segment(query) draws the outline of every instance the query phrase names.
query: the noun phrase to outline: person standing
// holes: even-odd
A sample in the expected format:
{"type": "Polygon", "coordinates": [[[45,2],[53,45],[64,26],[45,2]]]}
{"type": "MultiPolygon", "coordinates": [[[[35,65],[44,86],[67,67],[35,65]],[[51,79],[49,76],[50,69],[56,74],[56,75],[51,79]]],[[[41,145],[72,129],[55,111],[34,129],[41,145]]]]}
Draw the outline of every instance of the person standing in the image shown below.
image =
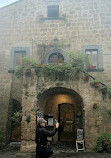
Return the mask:
{"type": "Polygon", "coordinates": [[[41,118],[40,117],[37,121],[37,125],[36,136],[36,145],[37,143],[36,150],[36,157],[34,158],[48,158],[53,154],[53,150],[51,148],[47,143],[47,137],[53,137],[56,133],[58,130],[59,125],[58,121],[56,124],[56,128],[54,130],[50,131],[49,132],[46,128],[45,130],[45,127],[47,123],[47,121],[45,119],[41,118]]]}

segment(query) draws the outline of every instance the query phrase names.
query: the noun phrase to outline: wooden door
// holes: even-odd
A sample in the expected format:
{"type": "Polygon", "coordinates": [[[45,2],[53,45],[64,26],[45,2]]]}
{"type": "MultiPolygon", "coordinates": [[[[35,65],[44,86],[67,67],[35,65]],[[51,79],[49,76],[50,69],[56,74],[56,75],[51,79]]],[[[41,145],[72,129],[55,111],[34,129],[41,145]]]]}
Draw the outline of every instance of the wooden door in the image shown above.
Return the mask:
{"type": "Polygon", "coordinates": [[[59,125],[60,123],[59,132],[59,141],[73,141],[75,140],[75,136],[74,121],[74,109],[72,104],[64,103],[65,104],[60,104],[58,108],[59,110],[59,125]]]}

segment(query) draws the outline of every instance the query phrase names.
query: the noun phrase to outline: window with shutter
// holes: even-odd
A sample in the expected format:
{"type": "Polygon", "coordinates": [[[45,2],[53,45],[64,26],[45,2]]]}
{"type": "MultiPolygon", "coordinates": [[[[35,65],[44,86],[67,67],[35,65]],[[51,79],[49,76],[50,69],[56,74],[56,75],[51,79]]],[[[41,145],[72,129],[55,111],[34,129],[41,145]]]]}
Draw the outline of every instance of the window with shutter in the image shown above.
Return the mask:
{"type": "Polygon", "coordinates": [[[89,69],[98,69],[99,68],[98,63],[98,50],[86,50],[86,54],[88,54],[89,61],[89,65],[86,67],[89,69]]]}
{"type": "Polygon", "coordinates": [[[29,58],[30,54],[30,49],[27,47],[15,47],[11,49],[10,56],[11,57],[10,64],[10,70],[13,70],[15,66],[22,65],[23,64],[23,60],[21,59],[25,56],[28,56],[29,58]]]}
{"type": "Polygon", "coordinates": [[[17,66],[19,66],[23,64],[22,61],[23,63],[22,59],[25,55],[26,57],[26,52],[24,51],[15,51],[14,54],[14,67],[17,66]]]}
{"type": "Polygon", "coordinates": [[[103,61],[102,46],[100,45],[86,45],[82,46],[82,52],[88,54],[89,58],[89,65],[86,65],[87,70],[90,71],[104,71],[103,65],[103,61]]]}
{"type": "Polygon", "coordinates": [[[48,18],[58,18],[59,16],[59,5],[49,5],[47,8],[47,14],[48,18]]]}

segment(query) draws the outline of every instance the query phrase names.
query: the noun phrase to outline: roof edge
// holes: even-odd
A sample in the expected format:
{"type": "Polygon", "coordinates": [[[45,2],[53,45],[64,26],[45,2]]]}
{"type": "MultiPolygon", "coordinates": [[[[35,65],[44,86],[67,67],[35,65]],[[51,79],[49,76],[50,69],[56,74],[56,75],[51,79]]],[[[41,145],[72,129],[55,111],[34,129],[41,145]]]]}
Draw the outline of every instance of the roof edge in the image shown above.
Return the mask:
{"type": "Polygon", "coordinates": [[[7,5],[0,8],[0,10],[10,6],[20,2],[21,1],[25,1],[23,0],[19,0],[15,2],[11,2],[13,3],[7,5]]]}

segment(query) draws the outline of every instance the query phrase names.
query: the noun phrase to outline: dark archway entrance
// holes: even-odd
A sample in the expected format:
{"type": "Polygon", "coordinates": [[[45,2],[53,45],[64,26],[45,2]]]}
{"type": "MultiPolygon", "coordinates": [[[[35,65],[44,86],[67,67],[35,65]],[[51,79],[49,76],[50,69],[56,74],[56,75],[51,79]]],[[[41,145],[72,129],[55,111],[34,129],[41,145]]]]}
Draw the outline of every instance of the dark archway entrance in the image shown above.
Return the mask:
{"type": "Polygon", "coordinates": [[[77,93],[74,90],[61,87],[56,87],[47,90],[37,96],[38,100],[37,106],[38,104],[38,110],[42,112],[43,114],[47,119],[49,124],[47,125],[47,129],[53,129],[55,124],[55,119],[58,119],[60,126],[58,134],[54,137],[54,141],[67,142],[75,142],[77,135],[77,129],[84,128],[84,119],[83,102],[81,96],[77,93]]]}
{"type": "Polygon", "coordinates": [[[22,110],[21,104],[16,100],[14,98],[12,101],[12,118],[11,116],[12,120],[11,118],[12,122],[12,128],[11,137],[11,141],[16,142],[22,141],[21,140],[21,115],[20,114],[22,110]]]}

